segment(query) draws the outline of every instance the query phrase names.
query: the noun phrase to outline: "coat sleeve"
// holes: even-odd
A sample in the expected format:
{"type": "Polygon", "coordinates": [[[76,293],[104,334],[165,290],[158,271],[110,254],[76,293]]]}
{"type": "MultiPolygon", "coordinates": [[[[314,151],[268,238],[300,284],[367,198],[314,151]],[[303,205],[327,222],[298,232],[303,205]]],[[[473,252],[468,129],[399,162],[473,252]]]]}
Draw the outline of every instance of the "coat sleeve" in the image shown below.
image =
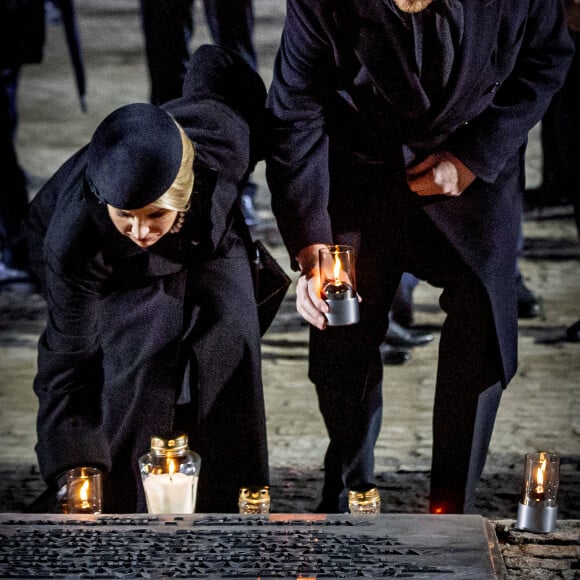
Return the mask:
{"type": "Polygon", "coordinates": [[[515,31],[524,31],[519,42],[514,48],[498,44],[495,57],[499,68],[507,71],[505,78],[498,78],[499,87],[491,104],[479,115],[467,123],[450,138],[448,144],[450,151],[483,180],[491,183],[495,180],[507,161],[512,158],[527,139],[528,132],[540,121],[552,97],[563,84],[574,50],[566,24],[564,10],[560,0],[530,0],[525,14],[518,14],[526,4],[518,4],[516,9],[509,3],[511,13],[502,17],[510,20],[504,26],[515,31]]]}
{"type": "Polygon", "coordinates": [[[27,218],[24,224],[24,231],[27,238],[29,251],[29,259],[32,272],[40,285],[43,293],[45,292],[45,269],[44,244],[49,226],[62,192],[81,188],[82,184],[85,166],[84,161],[86,154],[87,147],[85,147],[68,159],[41,189],[30,204],[27,218]]]}
{"type": "Polygon", "coordinates": [[[324,121],[324,104],[335,81],[329,75],[335,70],[330,32],[321,17],[323,3],[304,0],[290,0],[287,4],[287,14],[279,50],[276,58],[273,79],[268,96],[267,105],[273,116],[272,144],[266,158],[268,183],[272,196],[272,207],[281,233],[292,261],[300,249],[314,243],[332,243],[331,221],[328,212],[329,181],[328,166],[328,141],[324,121]]]}
{"type": "Polygon", "coordinates": [[[62,471],[75,466],[94,466],[107,470],[110,466],[108,447],[101,429],[100,396],[102,383],[100,350],[98,341],[99,307],[104,270],[95,254],[94,243],[96,237],[91,229],[91,222],[78,195],[73,194],[79,187],[67,191],[73,195],[59,196],[59,192],[70,185],[71,176],[83,174],[74,163],[69,163],[36,195],[27,228],[31,245],[37,256],[37,274],[41,277],[47,303],[48,320],[38,346],[38,368],[33,387],[39,402],[37,422],[38,441],[36,449],[42,477],[50,484],[62,471]]]}
{"type": "Polygon", "coordinates": [[[37,425],[38,440],[36,448],[41,473],[46,482],[50,482],[66,469],[77,466],[96,466],[106,471],[111,467],[108,446],[101,428],[101,394],[102,378],[100,350],[98,339],[98,310],[99,296],[91,281],[67,275],[49,262],[46,268],[46,296],[48,308],[47,328],[40,338],[38,350],[38,371],[33,385],[39,402],[37,425]]]}

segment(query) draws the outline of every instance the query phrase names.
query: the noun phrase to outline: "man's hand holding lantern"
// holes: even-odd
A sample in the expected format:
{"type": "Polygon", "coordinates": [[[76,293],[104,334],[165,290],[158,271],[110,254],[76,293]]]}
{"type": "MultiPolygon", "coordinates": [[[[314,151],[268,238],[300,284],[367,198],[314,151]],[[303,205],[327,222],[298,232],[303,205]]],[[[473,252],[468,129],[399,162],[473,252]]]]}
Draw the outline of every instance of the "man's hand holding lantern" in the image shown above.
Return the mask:
{"type": "Polygon", "coordinates": [[[358,303],[362,300],[356,291],[354,250],[351,246],[339,245],[313,244],[300,251],[297,258],[302,274],[299,279],[297,286],[297,309],[306,321],[321,330],[329,326],[343,326],[357,323],[360,318],[358,303]]]}
{"type": "Polygon", "coordinates": [[[319,250],[328,247],[324,244],[313,244],[302,249],[298,254],[296,258],[299,264],[301,273],[297,283],[296,294],[296,305],[298,313],[310,324],[321,330],[325,329],[327,325],[326,314],[329,310],[328,306],[321,296],[321,285],[319,265],[319,250]]]}

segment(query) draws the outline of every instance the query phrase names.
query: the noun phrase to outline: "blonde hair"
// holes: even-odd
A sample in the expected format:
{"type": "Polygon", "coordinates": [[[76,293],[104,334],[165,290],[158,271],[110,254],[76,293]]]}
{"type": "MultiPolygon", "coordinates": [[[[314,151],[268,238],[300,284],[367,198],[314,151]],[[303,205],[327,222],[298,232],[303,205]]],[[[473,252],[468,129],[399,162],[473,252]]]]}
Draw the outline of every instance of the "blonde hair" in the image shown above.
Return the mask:
{"type": "Polygon", "coordinates": [[[193,143],[185,133],[179,124],[176,123],[181,136],[183,151],[180,167],[175,180],[166,192],[151,204],[152,206],[181,212],[187,211],[190,207],[191,199],[194,183],[194,178],[193,165],[195,157],[195,149],[193,143]]]}

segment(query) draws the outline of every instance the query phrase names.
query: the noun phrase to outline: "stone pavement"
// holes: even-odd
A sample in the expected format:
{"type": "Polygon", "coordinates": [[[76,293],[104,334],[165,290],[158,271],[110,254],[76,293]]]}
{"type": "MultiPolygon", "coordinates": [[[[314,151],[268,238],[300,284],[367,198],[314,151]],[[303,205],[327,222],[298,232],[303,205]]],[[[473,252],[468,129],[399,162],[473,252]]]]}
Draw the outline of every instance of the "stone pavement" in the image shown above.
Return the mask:
{"type": "MultiPolygon", "coordinates": [[[[563,341],[565,328],[580,317],[580,247],[569,206],[535,211],[527,214],[524,229],[526,241],[521,267],[527,283],[543,300],[543,316],[520,323],[520,363],[518,373],[504,395],[491,444],[487,465],[479,491],[478,509],[482,515],[496,520],[515,519],[524,453],[538,449],[553,450],[563,458],[559,517],[569,520],[580,519],[580,345],[563,341]]],[[[49,26],[44,63],[23,68],[19,96],[20,121],[17,144],[20,161],[31,177],[31,194],[74,152],[87,142],[99,121],[112,110],[128,102],[147,101],[148,90],[137,0],[84,0],[77,5],[88,80],[88,113],[81,113],[61,26],[49,26]]],[[[318,500],[322,460],[327,440],[313,388],[306,378],[308,330],[295,312],[291,290],[263,343],[263,368],[273,483],[272,488],[273,510],[280,512],[312,512],[318,500]]],[[[443,317],[438,305],[438,291],[421,282],[416,292],[416,324],[435,333],[436,341],[413,351],[412,360],[401,367],[385,367],[383,428],[377,447],[377,477],[384,512],[417,513],[426,512],[431,439],[431,419],[438,337],[443,317]]],[[[17,291],[0,293],[0,441],[0,511],[20,510],[40,488],[34,452],[36,401],[30,389],[35,370],[35,345],[46,313],[40,296],[17,291]]],[[[268,85],[273,57],[279,38],[284,11],[283,0],[255,0],[257,45],[262,76],[268,85]]],[[[260,188],[257,201],[261,222],[256,232],[285,266],[289,265],[270,211],[263,164],[259,164],[255,177],[260,188]]],[[[532,131],[528,157],[527,177],[530,186],[538,184],[541,155],[537,127],[532,131]]],[[[195,46],[209,40],[198,5],[198,29],[194,40],[195,46]]]]}

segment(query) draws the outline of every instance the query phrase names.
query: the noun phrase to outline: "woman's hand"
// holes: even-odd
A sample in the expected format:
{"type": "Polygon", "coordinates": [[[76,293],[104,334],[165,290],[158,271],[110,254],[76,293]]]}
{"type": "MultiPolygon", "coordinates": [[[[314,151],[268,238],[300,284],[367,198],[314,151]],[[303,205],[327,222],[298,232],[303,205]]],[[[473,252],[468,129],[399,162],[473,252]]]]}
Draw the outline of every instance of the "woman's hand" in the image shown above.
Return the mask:
{"type": "Polygon", "coordinates": [[[329,311],[329,307],[321,297],[321,285],[319,268],[318,253],[319,249],[327,247],[323,244],[314,244],[302,249],[297,256],[297,260],[300,266],[301,274],[297,282],[296,295],[296,304],[297,310],[302,317],[310,324],[321,330],[326,327],[327,323],[325,314],[329,311]]]}
{"type": "Polygon", "coordinates": [[[441,152],[429,156],[421,162],[407,170],[407,181],[410,189],[421,196],[439,195],[458,196],[475,180],[476,175],[459,160],[449,152],[441,152]]]}

